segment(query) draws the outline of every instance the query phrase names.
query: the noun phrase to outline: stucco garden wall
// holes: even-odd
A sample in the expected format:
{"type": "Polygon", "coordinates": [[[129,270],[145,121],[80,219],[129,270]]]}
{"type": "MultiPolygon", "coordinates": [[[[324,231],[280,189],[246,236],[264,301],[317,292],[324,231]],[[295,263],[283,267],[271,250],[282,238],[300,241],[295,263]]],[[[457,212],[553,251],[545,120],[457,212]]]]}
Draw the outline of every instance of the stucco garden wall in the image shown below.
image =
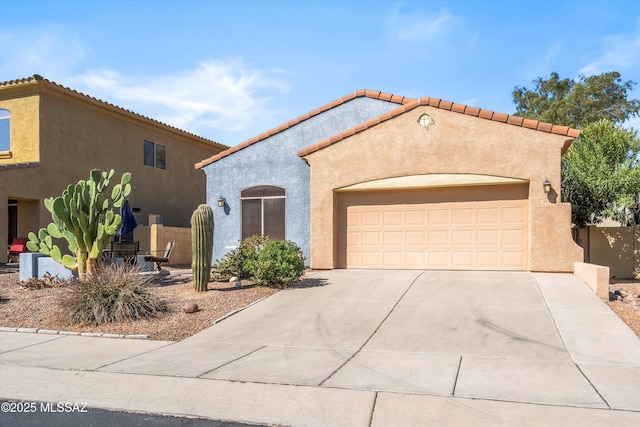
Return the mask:
{"type": "Polygon", "coordinates": [[[611,227],[589,226],[587,232],[589,236],[585,239],[589,249],[589,262],[609,267],[611,277],[615,277],[619,279],[640,279],[640,226],[618,227],[611,227]]]}
{"type": "Polygon", "coordinates": [[[529,181],[530,229],[529,271],[573,271],[573,261],[582,261],[582,250],[573,242],[570,232],[570,206],[559,201],[561,151],[569,138],[426,106],[421,106],[303,157],[310,163],[311,195],[311,222],[312,238],[311,267],[321,269],[336,268],[335,210],[336,190],[358,183],[392,177],[428,174],[471,174],[495,176],[529,181]],[[419,117],[426,112],[435,122],[427,128],[418,124],[419,117]],[[543,182],[548,179],[554,190],[548,195],[543,192],[543,182]]]}
{"type": "Polygon", "coordinates": [[[213,259],[220,259],[228,252],[237,246],[241,236],[240,191],[258,185],[271,185],[284,188],[286,192],[286,238],[293,241],[301,247],[308,263],[310,248],[309,209],[309,167],[297,154],[298,150],[398,107],[398,104],[364,97],[354,99],[303,121],[283,131],[218,160],[204,167],[207,178],[207,203],[213,208],[215,225],[213,259]],[[218,200],[221,196],[226,199],[227,205],[224,209],[218,206],[218,200]]]}

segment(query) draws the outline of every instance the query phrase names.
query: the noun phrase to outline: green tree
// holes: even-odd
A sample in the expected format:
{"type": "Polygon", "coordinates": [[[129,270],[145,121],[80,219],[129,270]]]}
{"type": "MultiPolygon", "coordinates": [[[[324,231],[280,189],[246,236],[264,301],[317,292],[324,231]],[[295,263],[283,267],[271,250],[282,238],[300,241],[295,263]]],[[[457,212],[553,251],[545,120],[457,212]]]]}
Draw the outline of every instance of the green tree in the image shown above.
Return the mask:
{"type": "Polygon", "coordinates": [[[603,119],[607,119],[618,125],[629,118],[640,115],[640,101],[636,99],[628,100],[628,92],[632,90],[636,83],[631,81],[624,82],[618,72],[612,71],[592,76],[580,76],[577,80],[561,79],[557,72],[552,72],[548,80],[541,77],[533,81],[534,89],[529,89],[525,87],[516,87],[512,93],[513,101],[516,106],[515,116],[519,116],[574,128],[583,128],[588,124],[603,119]]]}
{"type": "Polygon", "coordinates": [[[578,227],[584,227],[589,224],[597,224],[607,217],[615,219],[625,224],[629,224],[631,220],[631,207],[637,203],[636,197],[640,191],[640,141],[636,131],[623,128],[609,120],[603,119],[585,126],[580,136],[570,147],[562,161],[562,200],[572,204],[572,220],[578,227]]]}

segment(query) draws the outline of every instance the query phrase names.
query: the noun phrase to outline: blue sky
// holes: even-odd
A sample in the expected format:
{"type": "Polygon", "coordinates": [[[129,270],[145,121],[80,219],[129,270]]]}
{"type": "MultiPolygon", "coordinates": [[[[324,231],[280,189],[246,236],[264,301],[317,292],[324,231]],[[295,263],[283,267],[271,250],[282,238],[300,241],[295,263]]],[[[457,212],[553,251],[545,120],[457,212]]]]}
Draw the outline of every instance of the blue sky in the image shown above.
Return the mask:
{"type": "MultiPolygon", "coordinates": [[[[590,1],[520,1],[516,0],[436,1],[326,1],[104,0],[0,0],[0,82],[39,74],[54,82],[227,145],[234,145],[358,89],[370,89],[411,97],[430,96],[506,113],[515,111],[510,94],[516,86],[528,86],[539,76],[548,77],[552,71],[569,78],[615,70],[621,72],[623,80],[640,81],[640,2],[628,0],[590,1]]],[[[640,89],[637,85],[631,96],[640,99],[640,89]]],[[[640,130],[640,120],[635,119],[629,125],[640,130]]]]}

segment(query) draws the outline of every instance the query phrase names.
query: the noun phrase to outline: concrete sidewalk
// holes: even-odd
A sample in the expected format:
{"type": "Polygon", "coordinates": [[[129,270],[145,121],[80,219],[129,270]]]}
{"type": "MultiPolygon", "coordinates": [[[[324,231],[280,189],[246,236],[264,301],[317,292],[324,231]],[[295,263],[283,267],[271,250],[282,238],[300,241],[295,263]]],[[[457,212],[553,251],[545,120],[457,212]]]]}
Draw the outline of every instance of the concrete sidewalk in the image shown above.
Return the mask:
{"type": "Polygon", "coordinates": [[[315,274],[298,287],[283,291],[180,343],[4,332],[0,334],[0,397],[43,401],[86,402],[90,407],[204,417],[220,420],[295,426],[522,425],[640,425],[640,341],[608,307],[581,281],[572,275],[513,272],[371,271],[337,270],[315,274]]]}

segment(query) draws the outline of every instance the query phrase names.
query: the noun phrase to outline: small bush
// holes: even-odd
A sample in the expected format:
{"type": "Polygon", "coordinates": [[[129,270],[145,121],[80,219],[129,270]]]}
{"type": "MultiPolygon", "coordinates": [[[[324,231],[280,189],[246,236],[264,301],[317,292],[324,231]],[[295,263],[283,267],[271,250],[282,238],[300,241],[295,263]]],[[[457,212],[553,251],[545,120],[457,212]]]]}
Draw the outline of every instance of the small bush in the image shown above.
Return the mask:
{"type": "Polygon", "coordinates": [[[76,281],[69,285],[69,292],[62,302],[63,306],[68,313],[71,322],[75,324],[90,324],[96,326],[105,323],[110,323],[142,319],[154,317],[167,310],[166,303],[162,301],[148,289],[150,276],[145,277],[139,274],[139,270],[124,266],[106,266],[101,268],[98,274],[76,281]]]}
{"type": "Polygon", "coordinates": [[[240,242],[238,247],[226,254],[222,260],[217,260],[213,267],[212,280],[228,280],[231,276],[236,276],[242,279],[250,278],[251,274],[246,268],[249,261],[257,258],[258,254],[269,240],[269,236],[255,235],[240,242]]]}
{"type": "Polygon", "coordinates": [[[250,275],[258,285],[274,287],[285,287],[297,282],[300,278],[305,268],[304,263],[304,258],[301,253],[301,249],[293,242],[289,241],[273,241],[267,243],[261,251],[259,251],[256,257],[247,261],[246,269],[250,275]]]}

